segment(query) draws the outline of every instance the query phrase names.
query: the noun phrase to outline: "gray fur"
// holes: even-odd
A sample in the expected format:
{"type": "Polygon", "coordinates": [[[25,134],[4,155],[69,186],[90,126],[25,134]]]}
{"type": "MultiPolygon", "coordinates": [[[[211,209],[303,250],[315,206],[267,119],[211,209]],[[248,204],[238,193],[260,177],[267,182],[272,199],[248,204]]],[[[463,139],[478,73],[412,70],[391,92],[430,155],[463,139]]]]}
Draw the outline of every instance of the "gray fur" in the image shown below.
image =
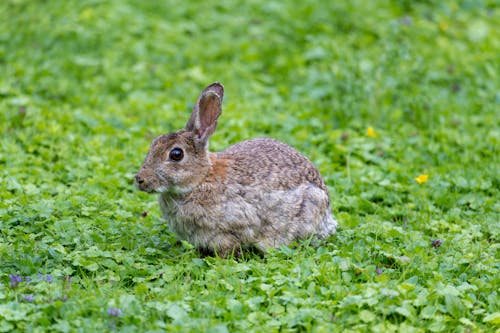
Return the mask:
{"type": "Polygon", "coordinates": [[[224,256],[239,248],[255,247],[264,252],[269,248],[285,245],[295,240],[314,236],[320,239],[335,233],[337,223],[331,214],[329,193],[317,168],[304,156],[286,144],[267,138],[249,140],[233,145],[222,152],[212,153],[208,151],[208,138],[215,129],[222,102],[223,86],[215,82],[202,92],[194,108],[186,129],[158,137],[152,143],[143,165],[136,176],[136,182],[139,189],[148,192],[159,192],[160,208],[172,231],[180,238],[188,241],[199,248],[215,251],[224,256]],[[168,153],[174,148],[181,148],[185,157],[180,161],[171,161],[168,153]]]}

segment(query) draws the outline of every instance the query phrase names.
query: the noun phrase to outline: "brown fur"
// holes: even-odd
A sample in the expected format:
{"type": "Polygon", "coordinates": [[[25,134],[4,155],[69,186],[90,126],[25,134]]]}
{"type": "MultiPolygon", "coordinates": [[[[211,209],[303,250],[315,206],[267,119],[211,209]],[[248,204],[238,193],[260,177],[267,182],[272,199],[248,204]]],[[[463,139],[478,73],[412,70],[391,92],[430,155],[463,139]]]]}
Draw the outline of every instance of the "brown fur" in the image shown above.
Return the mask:
{"type": "Polygon", "coordinates": [[[198,99],[185,129],[158,137],[152,143],[143,165],[136,176],[138,188],[147,192],[159,192],[160,207],[173,232],[181,239],[186,239],[200,249],[213,250],[223,256],[243,248],[254,247],[264,252],[268,248],[287,244],[294,240],[314,236],[321,239],[335,232],[337,223],[331,214],[328,190],[318,170],[308,159],[288,145],[272,139],[251,139],[232,146],[221,152],[211,154],[208,150],[208,138],[216,128],[222,102],[223,90],[221,84],[212,84],[204,90],[198,99]],[[184,157],[179,162],[169,159],[170,151],[175,148],[183,149],[184,157]]]}
{"type": "Polygon", "coordinates": [[[227,171],[230,161],[229,159],[217,158],[216,155],[212,154],[209,156],[211,163],[211,167],[207,176],[209,178],[207,179],[212,179],[216,181],[223,181],[226,179],[227,175],[227,171]]]}

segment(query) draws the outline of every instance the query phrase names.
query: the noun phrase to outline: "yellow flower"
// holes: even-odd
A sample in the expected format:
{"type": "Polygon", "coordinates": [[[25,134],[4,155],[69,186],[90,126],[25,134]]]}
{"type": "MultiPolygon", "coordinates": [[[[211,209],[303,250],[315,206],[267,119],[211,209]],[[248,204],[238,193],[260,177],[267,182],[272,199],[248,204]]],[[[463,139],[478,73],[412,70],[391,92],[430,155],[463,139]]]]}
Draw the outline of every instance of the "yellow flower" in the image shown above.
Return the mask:
{"type": "Polygon", "coordinates": [[[80,19],[83,21],[87,21],[92,19],[94,13],[92,8],[87,8],[81,12],[80,15],[80,19]]]}
{"type": "Polygon", "coordinates": [[[445,21],[441,21],[439,24],[439,29],[442,31],[447,31],[448,29],[448,25],[445,21]]]}
{"type": "Polygon", "coordinates": [[[366,132],[367,136],[372,137],[370,138],[374,138],[376,137],[376,133],[374,129],[372,127],[368,127],[366,132]]]}
{"type": "Polygon", "coordinates": [[[418,176],[415,179],[415,180],[417,183],[422,184],[426,182],[427,182],[427,181],[429,177],[429,175],[427,174],[422,174],[418,176]]]}

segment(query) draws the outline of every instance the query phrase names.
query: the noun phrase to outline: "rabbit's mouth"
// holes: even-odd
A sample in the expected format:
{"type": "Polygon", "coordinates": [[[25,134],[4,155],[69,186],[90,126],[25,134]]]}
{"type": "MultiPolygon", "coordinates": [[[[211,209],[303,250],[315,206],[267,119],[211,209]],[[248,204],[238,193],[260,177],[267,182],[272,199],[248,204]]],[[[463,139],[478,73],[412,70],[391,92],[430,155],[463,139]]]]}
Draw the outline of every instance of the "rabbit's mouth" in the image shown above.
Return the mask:
{"type": "Polygon", "coordinates": [[[148,181],[139,175],[139,174],[135,176],[135,184],[137,188],[141,191],[148,193],[157,193],[164,194],[168,193],[172,196],[177,196],[185,193],[189,190],[175,186],[167,186],[155,184],[155,182],[148,181]]]}
{"type": "Polygon", "coordinates": [[[153,188],[148,186],[146,186],[139,184],[136,183],[136,187],[141,191],[148,193],[151,193],[160,192],[153,188]]]}
{"type": "Polygon", "coordinates": [[[135,176],[135,184],[137,188],[141,191],[149,193],[160,192],[152,186],[151,182],[149,182],[139,174],[138,174],[136,175],[135,176]]]}

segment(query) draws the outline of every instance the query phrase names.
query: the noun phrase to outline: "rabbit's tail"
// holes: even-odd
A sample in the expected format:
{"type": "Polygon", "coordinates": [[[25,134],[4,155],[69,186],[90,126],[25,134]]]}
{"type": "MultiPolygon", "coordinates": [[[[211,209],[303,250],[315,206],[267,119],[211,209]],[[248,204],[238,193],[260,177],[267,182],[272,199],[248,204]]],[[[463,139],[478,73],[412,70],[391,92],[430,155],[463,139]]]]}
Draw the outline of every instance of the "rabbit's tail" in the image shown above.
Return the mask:
{"type": "Polygon", "coordinates": [[[338,225],[338,223],[333,216],[329,210],[328,211],[323,217],[322,217],[319,228],[318,235],[319,238],[325,238],[335,233],[338,225]]]}

